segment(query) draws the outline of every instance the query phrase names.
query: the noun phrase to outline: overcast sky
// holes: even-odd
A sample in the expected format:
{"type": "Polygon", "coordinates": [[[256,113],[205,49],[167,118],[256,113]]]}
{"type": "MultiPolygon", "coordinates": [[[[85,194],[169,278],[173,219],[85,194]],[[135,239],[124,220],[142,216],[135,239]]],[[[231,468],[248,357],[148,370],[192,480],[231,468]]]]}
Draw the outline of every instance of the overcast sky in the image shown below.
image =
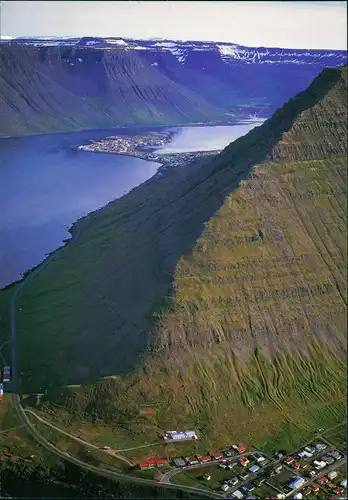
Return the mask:
{"type": "Polygon", "coordinates": [[[234,42],[242,45],[293,48],[314,48],[347,49],[347,2],[257,2],[215,1],[85,1],[4,1],[0,4],[1,35],[14,36],[107,36],[138,38],[164,38],[180,40],[201,40],[234,42]]]}

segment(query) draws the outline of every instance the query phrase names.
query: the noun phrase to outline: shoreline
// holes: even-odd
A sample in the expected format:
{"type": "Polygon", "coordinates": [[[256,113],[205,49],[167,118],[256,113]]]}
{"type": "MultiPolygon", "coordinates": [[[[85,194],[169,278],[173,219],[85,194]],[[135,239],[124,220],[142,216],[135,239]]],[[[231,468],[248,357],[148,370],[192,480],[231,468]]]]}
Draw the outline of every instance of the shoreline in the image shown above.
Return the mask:
{"type": "Polygon", "coordinates": [[[148,131],[147,135],[123,135],[105,136],[97,140],[89,139],[88,144],[82,144],[73,148],[74,151],[80,151],[90,153],[111,154],[136,158],[146,161],[157,163],[160,165],[155,175],[161,173],[165,169],[170,168],[174,168],[187,165],[200,158],[206,156],[212,156],[220,153],[222,149],[188,151],[166,153],[161,153],[161,146],[172,143],[175,135],[175,131],[165,132],[148,131]]]}
{"type": "MultiPolygon", "coordinates": [[[[172,166],[167,165],[161,161],[162,158],[155,159],[124,152],[103,151],[83,150],[78,150],[76,145],[70,148],[75,152],[83,151],[81,152],[112,154],[122,156],[136,158],[145,161],[156,163],[159,165],[157,170],[151,177],[137,185],[121,196],[113,199],[101,207],[94,210],[76,219],[66,230],[70,236],[66,239],[62,240],[62,244],[50,252],[36,265],[24,271],[20,277],[14,281],[4,286],[0,287],[0,292],[18,286],[31,274],[39,267],[45,264],[47,260],[52,258],[53,254],[65,248],[69,243],[71,244],[75,240],[79,233],[76,225],[80,225],[82,221],[103,209],[110,204],[126,196],[134,190],[148,182],[154,182],[161,178],[167,171],[190,163],[191,162],[182,162],[182,165],[172,166]]],[[[170,156],[191,155],[202,153],[202,156],[208,156],[205,151],[194,151],[196,152],[178,153],[170,153],[159,155],[165,157],[166,155],[170,156]]],[[[197,127],[216,126],[215,125],[207,123],[198,123],[194,124],[185,124],[184,126],[190,127],[194,126],[197,127]]],[[[16,136],[6,137],[11,139],[16,138],[43,135],[53,135],[50,133],[46,134],[30,134],[23,136],[16,136]]],[[[161,125],[150,129],[165,129],[179,127],[170,125],[164,126],[161,125]]],[[[138,127],[123,129],[121,130],[133,130],[136,128],[149,131],[149,126],[140,126],[138,127]]],[[[241,122],[237,120],[238,124],[244,124],[244,121],[248,122],[258,120],[261,118],[246,119],[241,122]]],[[[230,125],[237,123],[231,123],[215,124],[217,126],[230,125]]],[[[214,153],[210,152],[210,156],[217,154],[222,150],[216,150],[214,153]]],[[[71,134],[79,131],[72,132],[59,132],[59,134],[71,134]]],[[[198,155],[195,160],[201,159],[198,155]]],[[[109,136],[104,136],[101,141],[109,136]]],[[[94,130],[100,133],[100,129],[94,130]]],[[[0,139],[4,139],[5,137],[0,137],[0,139]]],[[[86,132],[88,130],[81,130],[86,132]]]]}
{"type": "Polygon", "coordinates": [[[151,124],[151,123],[143,125],[121,125],[108,128],[85,128],[61,131],[43,132],[28,132],[27,134],[15,135],[0,135],[0,140],[5,139],[15,139],[41,136],[71,134],[85,132],[87,133],[94,132],[98,133],[102,130],[115,130],[119,131],[142,130],[153,130],[171,128],[197,127],[220,126],[229,126],[239,124],[243,124],[255,120],[267,120],[271,116],[260,116],[254,117],[245,117],[237,118],[237,117],[226,120],[218,120],[210,122],[190,122],[167,124],[151,124]]]}
{"type": "MultiPolygon", "coordinates": [[[[14,288],[21,285],[26,279],[40,267],[46,264],[47,261],[52,259],[55,254],[65,248],[70,244],[74,243],[80,234],[80,229],[77,229],[77,225],[83,223],[84,220],[102,210],[111,203],[113,203],[127,195],[139,187],[150,181],[155,182],[157,179],[163,165],[159,164],[160,165],[155,174],[148,179],[134,187],[129,191],[121,196],[113,199],[103,206],[92,211],[87,214],[80,217],[73,222],[66,230],[70,237],[66,239],[62,240],[62,244],[47,254],[46,254],[45,258],[36,265],[24,271],[21,277],[14,281],[0,288],[0,292],[8,290],[13,287],[14,288]]],[[[151,161],[145,159],[142,161],[151,161]]],[[[109,155],[113,153],[105,153],[109,155]]],[[[131,155],[123,155],[127,157],[131,155]]]]}

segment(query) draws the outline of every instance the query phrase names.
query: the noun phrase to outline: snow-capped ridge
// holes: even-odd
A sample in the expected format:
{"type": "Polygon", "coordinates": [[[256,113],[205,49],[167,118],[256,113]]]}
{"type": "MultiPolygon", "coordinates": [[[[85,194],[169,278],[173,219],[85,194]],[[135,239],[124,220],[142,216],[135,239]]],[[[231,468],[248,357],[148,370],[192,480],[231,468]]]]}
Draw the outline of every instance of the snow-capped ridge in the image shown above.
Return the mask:
{"type": "Polygon", "coordinates": [[[289,63],[308,64],[325,63],[325,65],[342,65],[347,63],[347,52],[336,50],[321,50],[269,48],[263,47],[248,47],[229,42],[199,41],[189,41],[160,39],[156,38],[144,40],[121,37],[42,37],[1,38],[0,43],[4,43],[40,46],[64,46],[91,47],[108,50],[124,50],[151,51],[161,53],[171,52],[181,65],[186,64],[190,54],[197,52],[212,52],[219,55],[224,63],[231,64],[242,62],[249,64],[285,64],[289,63]]]}

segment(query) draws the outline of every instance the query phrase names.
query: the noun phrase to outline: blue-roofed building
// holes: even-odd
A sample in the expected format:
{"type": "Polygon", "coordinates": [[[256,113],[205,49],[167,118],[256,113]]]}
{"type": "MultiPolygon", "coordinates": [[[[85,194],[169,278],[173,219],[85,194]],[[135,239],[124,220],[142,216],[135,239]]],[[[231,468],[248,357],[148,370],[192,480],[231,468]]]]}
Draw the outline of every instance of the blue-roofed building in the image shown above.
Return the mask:
{"type": "Polygon", "coordinates": [[[245,483],[242,487],[245,491],[250,492],[254,490],[256,488],[250,483],[245,483]]]}
{"type": "Polygon", "coordinates": [[[304,478],[297,476],[294,481],[292,481],[289,485],[290,488],[292,489],[296,489],[302,486],[305,482],[304,478]]]}
{"type": "Polygon", "coordinates": [[[260,467],[256,465],[254,465],[250,467],[249,470],[250,472],[254,473],[258,471],[259,469],[260,471],[260,467]]]}

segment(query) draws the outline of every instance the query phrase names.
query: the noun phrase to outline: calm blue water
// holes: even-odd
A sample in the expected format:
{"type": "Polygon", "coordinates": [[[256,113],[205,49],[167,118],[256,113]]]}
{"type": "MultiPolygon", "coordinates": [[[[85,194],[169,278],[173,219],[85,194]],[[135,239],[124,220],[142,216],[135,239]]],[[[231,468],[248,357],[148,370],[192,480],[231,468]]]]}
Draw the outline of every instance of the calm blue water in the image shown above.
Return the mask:
{"type": "Polygon", "coordinates": [[[221,126],[187,127],[181,127],[170,144],[166,144],[157,150],[157,153],[163,154],[168,153],[175,153],[197,151],[217,150],[222,149],[235,140],[249,132],[253,128],[262,124],[264,120],[262,119],[254,119],[247,122],[239,123],[235,125],[221,126]]]}
{"type": "MultiPolygon", "coordinates": [[[[93,131],[0,139],[0,288],[20,278],[24,271],[40,263],[46,255],[60,246],[70,236],[67,230],[78,218],[106,205],[110,201],[120,197],[155,174],[160,164],[124,156],[76,151],[71,149],[91,139],[96,139],[109,135],[114,135],[125,131],[114,130],[93,131]]],[[[222,148],[258,124],[254,121],[246,125],[240,125],[209,127],[193,127],[173,128],[178,131],[172,143],[161,148],[161,152],[174,152],[222,148]]],[[[140,133],[134,129],[126,132],[131,134],[140,133]]]]}

